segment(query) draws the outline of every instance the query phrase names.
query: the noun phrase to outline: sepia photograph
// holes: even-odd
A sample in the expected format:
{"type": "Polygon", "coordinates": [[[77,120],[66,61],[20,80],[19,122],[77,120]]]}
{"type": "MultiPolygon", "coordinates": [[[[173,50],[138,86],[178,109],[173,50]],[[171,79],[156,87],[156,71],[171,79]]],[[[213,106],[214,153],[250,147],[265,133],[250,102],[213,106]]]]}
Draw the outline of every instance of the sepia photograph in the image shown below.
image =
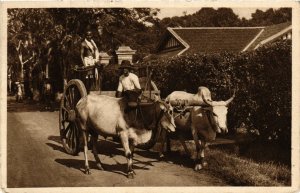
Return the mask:
{"type": "MultiPolygon", "coordinates": [[[[148,188],[184,188],[194,188],[192,192],[201,192],[201,188],[219,188],[216,192],[222,192],[231,187],[252,187],[255,192],[261,187],[290,188],[281,192],[294,192],[300,189],[298,179],[299,141],[299,126],[292,115],[300,109],[295,107],[295,80],[300,78],[294,71],[295,65],[295,34],[299,34],[298,21],[293,14],[300,9],[295,4],[244,6],[206,6],[199,3],[192,6],[161,6],[152,2],[152,6],[100,6],[94,5],[89,7],[79,6],[7,6],[1,10],[2,29],[1,42],[5,42],[4,59],[1,65],[1,85],[1,104],[6,104],[2,110],[1,123],[1,188],[4,192],[31,192],[32,188],[64,188],[106,188],[124,187],[115,192],[130,192],[133,188],[144,187],[135,191],[147,192],[148,188]]],[[[159,193],[165,189],[156,189],[159,193]]]]}

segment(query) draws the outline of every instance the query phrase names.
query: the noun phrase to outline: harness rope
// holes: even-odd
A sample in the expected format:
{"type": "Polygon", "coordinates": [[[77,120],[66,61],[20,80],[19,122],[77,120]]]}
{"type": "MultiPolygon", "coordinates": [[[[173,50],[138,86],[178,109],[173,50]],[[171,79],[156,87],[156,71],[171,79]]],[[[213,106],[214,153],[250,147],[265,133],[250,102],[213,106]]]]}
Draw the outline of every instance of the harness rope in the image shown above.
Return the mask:
{"type": "MultiPolygon", "coordinates": [[[[217,126],[218,125],[214,124],[213,123],[212,117],[213,113],[211,110],[202,108],[202,111],[203,109],[206,113],[206,115],[208,119],[209,123],[214,130],[215,131],[217,131],[217,126]]],[[[177,110],[178,113],[175,117],[174,115],[174,119],[175,119],[180,116],[184,115],[184,114],[189,111],[194,107],[192,106],[184,106],[182,110],[177,107],[174,108],[177,110]]]]}
{"type": "Polygon", "coordinates": [[[216,131],[217,131],[217,124],[213,124],[213,122],[212,118],[213,114],[210,110],[206,110],[206,114],[210,124],[212,128],[216,131]]]}

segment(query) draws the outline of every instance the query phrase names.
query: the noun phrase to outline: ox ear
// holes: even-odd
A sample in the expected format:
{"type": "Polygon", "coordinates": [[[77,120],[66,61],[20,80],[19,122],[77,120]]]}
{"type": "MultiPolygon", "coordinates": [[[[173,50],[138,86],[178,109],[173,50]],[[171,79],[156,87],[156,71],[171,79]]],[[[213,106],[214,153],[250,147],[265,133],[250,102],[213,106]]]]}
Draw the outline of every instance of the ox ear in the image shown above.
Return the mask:
{"type": "Polygon", "coordinates": [[[154,97],[154,101],[157,102],[161,100],[159,96],[155,94],[154,97]]]}
{"type": "Polygon", "coordinates": [[[160,109],[165,112],[167,111],[167,110],[166,106],[162,103],[160,101],[159,105],[160,109]]]}
{"type": "Polygon", "coordinates": [[[164,103],[159,96],[155,95],[154,96],[154,101],[159,103],[159,106],[161,110],[166,111],[167,110],[165,105],[164,104],[164,103]]]}
{"type": "Polygon", "coordinates": [[[210,99],[206,99],[205,96],[203,99],[204,103],[205,103],[210,106],[211,106],[215,105],[213,103],[215,102],[210,99]]]}

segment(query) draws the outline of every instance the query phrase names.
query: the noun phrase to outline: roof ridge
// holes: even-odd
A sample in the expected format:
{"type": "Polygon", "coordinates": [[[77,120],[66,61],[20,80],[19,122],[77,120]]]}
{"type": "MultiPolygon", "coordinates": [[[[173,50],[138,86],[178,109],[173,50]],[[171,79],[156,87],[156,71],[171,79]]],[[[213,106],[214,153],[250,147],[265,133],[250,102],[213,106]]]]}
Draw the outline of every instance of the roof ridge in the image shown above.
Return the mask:
{"type": "Polygon", "coordinates": [[[190,48],[190,45],[179,36],[171,27],[169,27],[167,28],[170,33],[186,48],[184,49],[179,53],[177,54],[180,55],[190,48]]]}
{"type": "Polygon", "coordinates": [[[180,29],[263,29],[267,26],[261,26],[257,27],[169,27],[167,28],[174,30],[172,29],[177,29],[175,30],[180,29]]]}
{"type": "Polygon", "coordinates": [[[271,36],[259,42],[255,48],[253,49],[256,49],[261,45],[265,44],[271,41],[285,33],[292,29],[292,26],[291,25],[283,29],[275,34],[274,34],[271,36]]]}
{"type": "Polygon", "coordinates": [[[247,51],[250,46],[254,43],[263,32],[265,29],[261,29],[256,36],[252,39],[248,45],[246,45],[246,46],[242,51],[242,52],[247,51]]]}

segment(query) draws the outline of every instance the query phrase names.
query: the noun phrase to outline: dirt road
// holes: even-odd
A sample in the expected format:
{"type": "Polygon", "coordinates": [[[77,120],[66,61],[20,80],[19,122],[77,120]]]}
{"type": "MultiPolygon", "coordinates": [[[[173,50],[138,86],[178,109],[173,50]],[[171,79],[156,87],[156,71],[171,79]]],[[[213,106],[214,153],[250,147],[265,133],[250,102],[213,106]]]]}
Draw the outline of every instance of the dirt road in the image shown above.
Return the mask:
{"type": "Polygon", "coordinates": [[[58,133],[58,111],[52,112],[46,112],[32,111],[30,112],[8,112],[8,137],[7,180],[9,188],[22,187],[76,187],[83,186],[87,187],[120,186],[220,186],[227,185],[224,181],[211,175],[206,170],[196,173],[193,169],[193,160],[177,155],[168,158],[169,161],[158,161],[158,153],[154,151],[149,151],[137,150],[134,159],[134,169],[137,174],[134,179],[128,179],[125,175],[127,164],[122,148],[120,145],[109,140],[99,139],[98,147],[100,154],[100,158],[103,164],[105,171],[97,171],[94,159],[90,151],[89,156],[90,164],[92,175],[84,175],[84,159],[82,151],[78,156],[72,156],[65,153],[62,147],[58,133]]]}

